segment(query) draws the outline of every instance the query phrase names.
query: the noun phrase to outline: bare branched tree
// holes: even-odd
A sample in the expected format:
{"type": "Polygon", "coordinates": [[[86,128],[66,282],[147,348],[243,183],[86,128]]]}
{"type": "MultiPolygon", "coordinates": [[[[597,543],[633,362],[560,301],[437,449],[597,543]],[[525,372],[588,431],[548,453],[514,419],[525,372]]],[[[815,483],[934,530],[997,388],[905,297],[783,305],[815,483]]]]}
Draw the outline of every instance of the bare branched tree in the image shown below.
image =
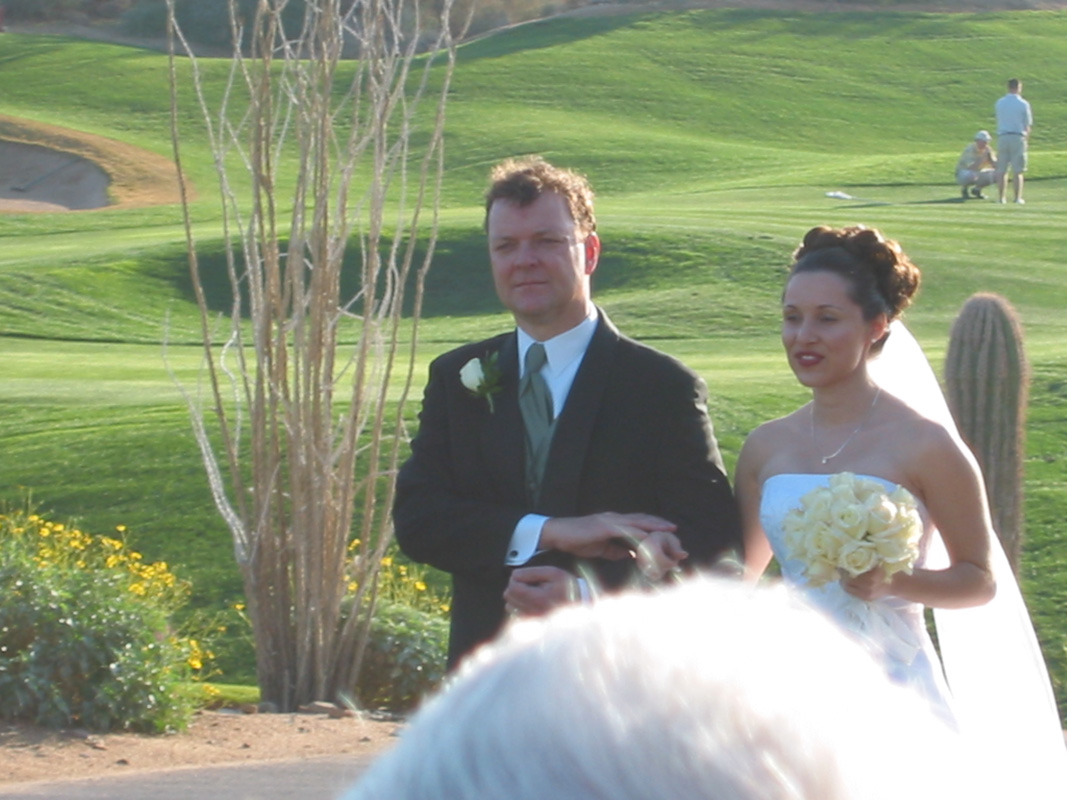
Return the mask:
{"type": "Polygon", "coordinates": [[[249,18],[243,17],[237,0],[228,0],[234,48],[224,87],[211,85],[175,20],[174,0],[167,0],[169,14],[173,144],[182,175],[179,91],[183,79],[192,82],[218,174],[232,304],[219,327],[204,288],[189,200],[183,202],[192,285],[201,312],[205,381],[197,391],[186,391],[193,425],[215,502],[232,535],[254,633],[258,679],[263,699],[286,711],[310,700],[352,697],[374,608],[379,566],[392,534],[389,517],[395,473],[404,436],[403,410],[411,386],[424,279],[436,245],[446,97],[455,62],[455,29],[448,24],[453,0],[444,0],[438,32],[427,54],[415,50],[426,43],[417,4],[409,0],[318,0],[306,2],[298,32],[285,30],[287,0],[259,0],[249,18]],[[348,251],[358,251],[358,285],[345,297],[342,277],[348,251]]]}

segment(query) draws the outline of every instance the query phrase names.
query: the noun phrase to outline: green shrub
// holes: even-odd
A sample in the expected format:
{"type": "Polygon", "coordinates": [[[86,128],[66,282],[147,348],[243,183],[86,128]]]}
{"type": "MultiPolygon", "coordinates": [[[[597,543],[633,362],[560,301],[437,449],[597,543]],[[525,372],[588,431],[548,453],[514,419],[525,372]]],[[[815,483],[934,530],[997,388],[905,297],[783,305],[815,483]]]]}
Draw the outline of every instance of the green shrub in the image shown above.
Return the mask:
{"type": "Polygon", "coordinates": [[[115,18],[132,7],[134,0],[4,0],[0,5],[3,6],[10,21],[52,21],[63,20],[104,19],[115,18]]]}
{"type": "MultiPolygon", "coordinates": [[[[356,688],[357,701],[361,707],[401,712],[413,709],[425,695],[437,687],[444,675],[449,631],[450,596],[447,589],[441,587],[441,576],[403,557],[393,541],[386,556],[382,558],[376,582],[376,607],[356,688]]],[[[350,601],[355,595],[358,584],[349,581],[350,601]]],[[[355,539],[349,548],[354,554],[362,544],[355,539]]]]}
{"type": "MultiPolygon", "coordinates": [[[[224,0],[178,0],[175,4],[175,15],[177,22],[185,37],[190,43],[229,49],[232,45],[232,32],[228,2],[224,0]]],[[[167,34],[167,10],[165,0],[142,0],[121,16],[120,25],[126,35],[160,38],[167,34]]],[[[283,8],[282,19],[289,35],[294,36],[301,30],[305,12],[305,0],[290,0],[283,8]]],[[[251,24],[255,17],[258,0],[237,0],[239,18],[245,23],[245,45],[250,35],[251,24]]]]}
{"type": "Polygon", "coordinates": [[[412,710],[425,695],[437,687],[444,676],[447,651],[449,623],[443,616],[423,611],[402,603],[381,602],[376,609],[357,686],[357,697],[362,708],[383,708],[396,712],[412,710]]]}
{"type": "Polygon", "coordinates": [[[164,563],[146,564],[119,539],[93,536],[25,512],[0,517],[0,716],[54,726],[80,725],[93,730],[121,729],[147,731],[183,730],[196,706],[194,696],[180,686],[202,670],[207,656],[196,640],[176,634],[169,625],[170,615],[185,602],[189,585],[177,580],[164,563]]]}
{"type": "Polygon", "coordinates": [[[85,5],[84,0],[5,0],[2,4],[9,20],[14,21],[28,20],[33,21],[59,19],[66,18],[70,13],[78,11],[85,5]]]}

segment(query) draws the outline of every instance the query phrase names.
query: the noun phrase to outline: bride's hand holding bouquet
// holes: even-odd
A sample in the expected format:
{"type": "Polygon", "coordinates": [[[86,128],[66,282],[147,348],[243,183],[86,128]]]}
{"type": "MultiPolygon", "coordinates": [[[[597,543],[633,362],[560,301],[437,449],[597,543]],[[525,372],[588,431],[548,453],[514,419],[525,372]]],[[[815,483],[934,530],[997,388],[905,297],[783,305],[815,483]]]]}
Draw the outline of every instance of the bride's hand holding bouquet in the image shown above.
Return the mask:
{"type": "Polygon", "coordinates": [[[918,558],[923,525],[914,496],[900,485],[889,491],[879,482],[844,472],[830,477],[826,486],[819,487],[802,497],[799,506],[789,511],[783,523],[790,557],[800,561],[810,584],[817,587],[838,579],[847,592],[863,600],[874,600],[892,593],[893,581],[897,574],[911,574],[918,558]]]}

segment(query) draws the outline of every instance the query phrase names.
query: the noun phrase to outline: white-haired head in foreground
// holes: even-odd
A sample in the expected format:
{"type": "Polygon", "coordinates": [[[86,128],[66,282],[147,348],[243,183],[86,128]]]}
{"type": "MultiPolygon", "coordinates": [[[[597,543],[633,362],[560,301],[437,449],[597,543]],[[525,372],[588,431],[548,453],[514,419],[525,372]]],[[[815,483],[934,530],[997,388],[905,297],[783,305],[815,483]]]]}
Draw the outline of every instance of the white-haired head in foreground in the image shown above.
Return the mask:
{"type": "Polygon", "coordinates": [[[572,605],[547,617],[514,623],[502,637],[470,657],[454,680],[415,716],[396,747],[376,762],[345,800],[798,800],[868,800],[986,796],[963,763],[959,740],[912,691],[891,684],[866,653],[816,612],[781,589],[756,588],[721,579],[697,579],[663,592],[620,595],[589,605],[572,605]]]}

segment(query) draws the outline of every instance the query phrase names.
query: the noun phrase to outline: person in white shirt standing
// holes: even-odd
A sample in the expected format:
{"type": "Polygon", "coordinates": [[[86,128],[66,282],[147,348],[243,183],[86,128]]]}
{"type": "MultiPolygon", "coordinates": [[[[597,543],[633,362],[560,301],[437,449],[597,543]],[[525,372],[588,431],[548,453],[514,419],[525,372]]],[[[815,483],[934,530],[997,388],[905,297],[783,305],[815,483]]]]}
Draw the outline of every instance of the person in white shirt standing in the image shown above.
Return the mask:
{"type": "Polygon", "coordinates": [[[996,173],[999,203],[1006,203],[1007,170],[1011,168],[1015,203],[1020,204],[1026,203],[1023,197],[1024,174],[1027,168],[1028,142],[1033,120],[1031,106],[1021,95],[1022,84],[1019,79],[1013,78],[1007,82],[1008,93],[995,103],[995,111],[997,123],[997,140],[998,162],[996,173]]]}

